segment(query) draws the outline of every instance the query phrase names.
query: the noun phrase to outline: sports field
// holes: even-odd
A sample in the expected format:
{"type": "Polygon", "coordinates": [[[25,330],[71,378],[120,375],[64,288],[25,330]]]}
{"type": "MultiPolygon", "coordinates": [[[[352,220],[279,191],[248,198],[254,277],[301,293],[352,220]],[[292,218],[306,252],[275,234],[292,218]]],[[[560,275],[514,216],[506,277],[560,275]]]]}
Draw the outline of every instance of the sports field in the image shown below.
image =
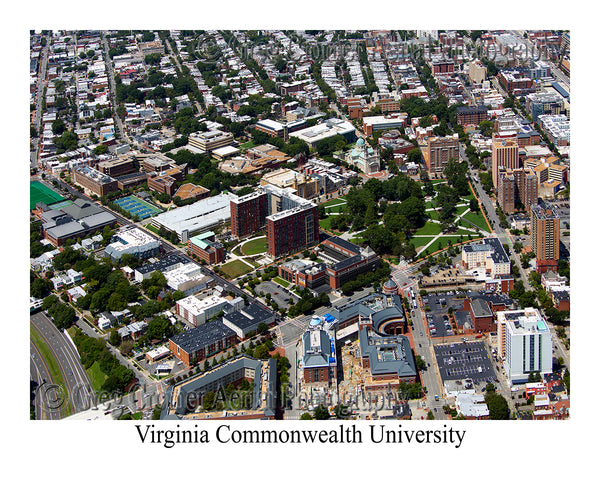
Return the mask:
{"type": "Polygon", "coordinates": [[[49,188],[37,181],[32,181],[34,182],[30,182],[30,210],[34,209],[37,203],[40,202],[46,203],[48,205],[61,201],[65,200],[63,197],[49,188]]]}
{"type": "Polygon", "coordinates": [[[162,210],[144,201],[138,197],[133,195],[132,195],[113,201],[122,208],[127,211],[132,215],[136,215],[142,220],[161,212],[162,210]]]}

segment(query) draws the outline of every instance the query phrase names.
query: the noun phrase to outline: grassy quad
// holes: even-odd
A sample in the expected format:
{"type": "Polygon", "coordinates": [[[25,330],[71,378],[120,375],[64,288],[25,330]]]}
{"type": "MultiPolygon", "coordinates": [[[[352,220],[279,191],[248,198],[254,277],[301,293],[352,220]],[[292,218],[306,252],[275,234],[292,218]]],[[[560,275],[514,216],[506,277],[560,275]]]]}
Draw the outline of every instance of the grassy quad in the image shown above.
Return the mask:
{"type": "Polygon", "coordinates": [[[261,238],[253,239],[241,245],[240,250],[243,255],[254,255],[267,252],[267,247],[266,236],[261,238]]]}
{"type": "Polygon", "coordinates": [[[252,271],[252,267],[248,265],[240,260],[234,260],[228,263],[227,263],[221,267],[221,270],[228,278],[233,279],[246,274],[252,271]]]}

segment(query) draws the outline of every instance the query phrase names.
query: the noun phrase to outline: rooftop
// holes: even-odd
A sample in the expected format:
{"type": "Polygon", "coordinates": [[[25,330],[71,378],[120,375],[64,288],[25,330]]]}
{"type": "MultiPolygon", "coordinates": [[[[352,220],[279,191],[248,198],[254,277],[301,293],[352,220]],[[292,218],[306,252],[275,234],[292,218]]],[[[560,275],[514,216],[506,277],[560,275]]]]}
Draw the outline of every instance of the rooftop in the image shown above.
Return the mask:
{"type": "Polygon", "coordinates": [[[170,340],[183,350],[189,353],[197,351],[218,341],[229,337],[236,336],[235,332],[223,324],[222,320],[214,320],[174,336],[170,340]]]}

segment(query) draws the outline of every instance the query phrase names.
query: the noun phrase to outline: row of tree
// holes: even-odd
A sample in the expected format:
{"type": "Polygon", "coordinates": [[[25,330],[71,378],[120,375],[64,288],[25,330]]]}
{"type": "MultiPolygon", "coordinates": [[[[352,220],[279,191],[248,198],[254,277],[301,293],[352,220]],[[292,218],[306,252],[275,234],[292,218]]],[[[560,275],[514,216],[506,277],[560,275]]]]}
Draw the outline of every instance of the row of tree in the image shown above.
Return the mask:
{"type": "Polygon", "coordinates": [[[102,392],[113,393],[124,393],[127,389],[130,383],[135,377],[133,371],[122,365],[118,361],[107,348],[106,343],[103,339],[90,337],[77,330],[73,338],[75,344],[80,355],[83,366],[88,369],[97,362],[100,369],[107,377],[101,388],[102,392]]]}

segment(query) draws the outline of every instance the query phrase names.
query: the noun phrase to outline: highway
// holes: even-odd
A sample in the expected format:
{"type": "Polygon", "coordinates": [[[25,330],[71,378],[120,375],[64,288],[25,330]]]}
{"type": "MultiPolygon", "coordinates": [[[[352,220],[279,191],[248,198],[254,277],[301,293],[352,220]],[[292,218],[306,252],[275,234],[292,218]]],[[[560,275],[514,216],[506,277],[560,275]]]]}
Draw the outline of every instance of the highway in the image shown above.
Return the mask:
{"type": "MultiPolygon", "coordinates": [[[[88,375],[80,361],[79,355],[70,340],[63,333],[59,331],[48,316],[43,312],[39,312],[30,316],[30,321],[32,326],[48,346],[57,362],[67,390],[61,393],[63,401],[49,402],[44,406],[49,410],[64,411],[64,407],[69,401],[74,412],[84,411],[91,406],[94,395],[88,375]]],[[[37,360],[41,356],[35,348],[32,352],[32,364],[36,368],[31,373],[32,379],[50,382],[57,379],[51,379],[48,368],[40,368],[41,364],[37,360]]]]}
{"type": "Polygon", "coordinates": [[[40,420],[56,420],[62,418],[62,413],[60,409],[46,408],[46,405],[55,405],[59,400],[58,393],[53,386],[55,382],[43,357],[34,343],[30,339],[30,379],[34,405],[35,419],[40,420]]]}

